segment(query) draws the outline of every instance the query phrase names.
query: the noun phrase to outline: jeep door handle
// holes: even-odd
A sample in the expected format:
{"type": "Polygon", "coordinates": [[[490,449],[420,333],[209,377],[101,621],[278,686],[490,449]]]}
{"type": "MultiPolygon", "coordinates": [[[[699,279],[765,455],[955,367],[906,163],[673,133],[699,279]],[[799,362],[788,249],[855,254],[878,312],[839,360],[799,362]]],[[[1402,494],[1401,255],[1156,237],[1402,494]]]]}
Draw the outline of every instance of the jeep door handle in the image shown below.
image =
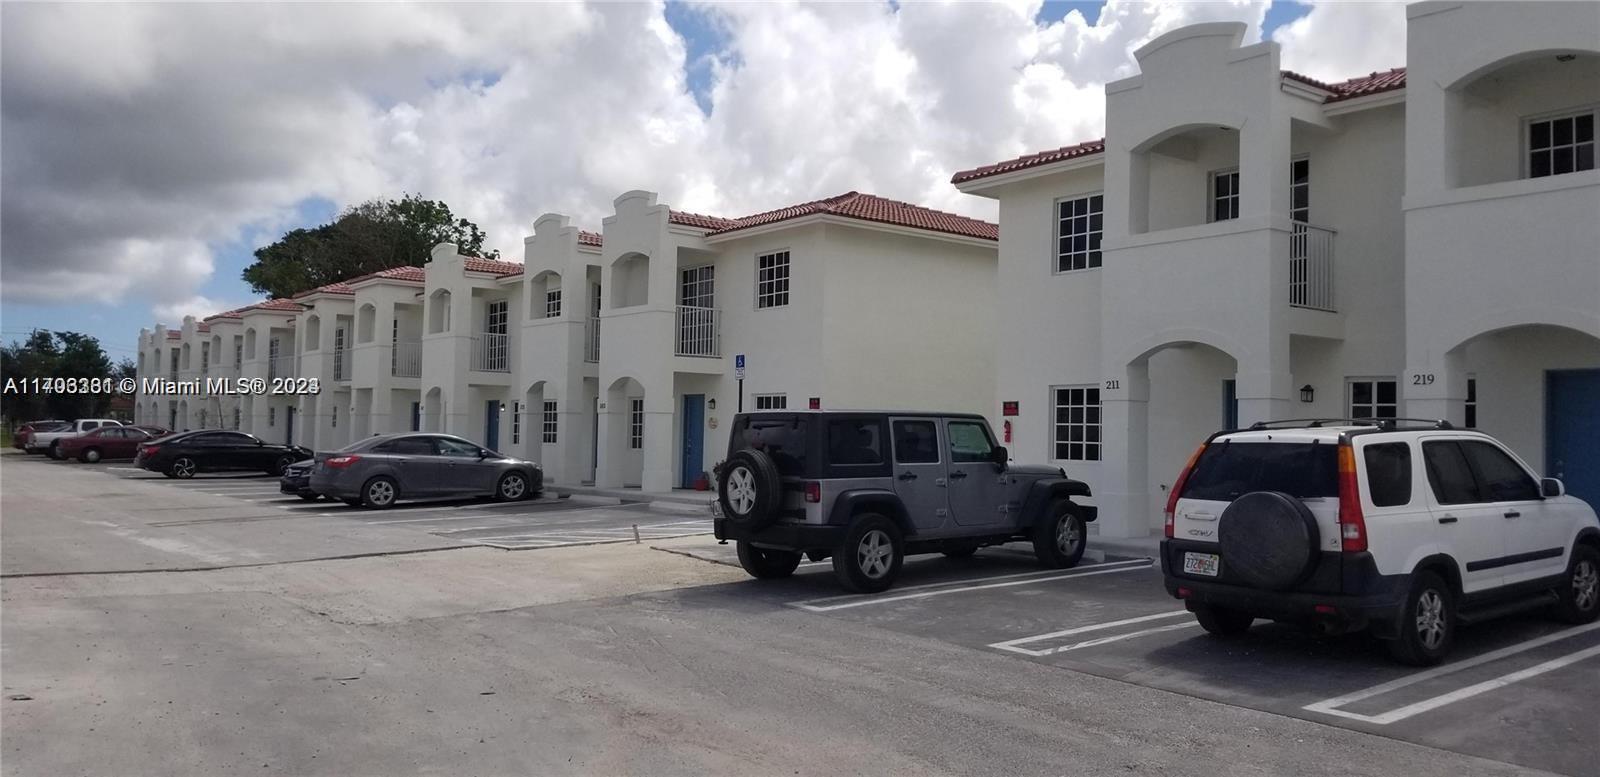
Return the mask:
{"type": "Polygon", "coordinates": [[[915,473],[907,471],[908,472],[903,472],[897,476],[897,479],[904,481],[916,480],[918,477],[915,473]]]}
{"type": "Polygon", "coordinates": [[[1509,511],[1504,513],[1504,518],[1510,519],[1519,518],[1521,515],[1521,513],[1517,511],[1509,511]]]}
{"type": "Polygon", "coordinates": [[[967,473],[960,471],[956,471],[949,473],[948,477],[952,480],[959,479],[963,479],[967,477],[967,473]]]}
{"type": "Polygon", "coordinates": [[[1456,516],[1447,514],[1438,518],[1437,522],[1441,524],[1450,524],[1455,523],[1459,520],[1456,516]]]}

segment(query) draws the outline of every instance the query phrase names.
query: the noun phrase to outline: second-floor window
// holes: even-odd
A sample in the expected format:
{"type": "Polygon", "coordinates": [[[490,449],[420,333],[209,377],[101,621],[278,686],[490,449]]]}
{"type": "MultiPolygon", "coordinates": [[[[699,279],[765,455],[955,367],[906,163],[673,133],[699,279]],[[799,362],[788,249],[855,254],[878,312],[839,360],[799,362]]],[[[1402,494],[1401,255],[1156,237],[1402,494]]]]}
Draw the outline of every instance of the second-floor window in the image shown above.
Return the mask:
{"type": "Polygon", "coordinates": [[[788,250],[757,256],[757,284],[756,305],[758,309],[785,306],[789,303],[790,257],[788,250]]]}
{"type": "Polygon", "coordinates": [[[686,307],[707,308],[714,307],[714,265],[703,265],[697,267],[685,268],[680,273],[680,285],[679,304],[686,307]]]}
{"type": "Polygon", "coordinates": [[[209,344],[201,344],[201,370],[202,374],[207,374],[209,371],[209,367],[210,353],[209,344]]]}
{"type": "Polygon", "coordinates": [[[1309,159],[1303,158],[1291,161],[1290,188],[1290,216],[1293,221],[1303,222],[1309,222],[1309,159]]]}
{"type": "Polygon", "coordinates": [[[1089,196],[1057,201],[1057,254],[1055,270],[1057,273],[1101,267],[1101,244],[1103,221],[1103,195],[1096,194],[1089,196]]]}
{"type": "Polygon", "coordinates": [[[561,314],[561,289],[546,291],[545,310],[545,318],[558,318],[561,314]]]}
{"type": "Polygon", "coordinates": [[[241,338],[235,337],[234,342],[234,356],[233,365],[236,369],[242,364],[243,352],[243,343],[241,338]]]}
{"type": "Polygon", "coordinates": [[[488,303],[486,307],[485,332],[489,334],[498,334],[502,335],[507,332],[508,310],[508,303],[504,300],[496,300],[488,303]]]}
{"type": "Polygon", "coordinates": [[[1595,129],[1596,111],[1532,121],[1528,125],[1528,175],[1533,178],[1564,174],[1595,169],[1595,129]]]}
{"type": "Polygon", "coordinates": [[[1213,172],[1211,179],[1211,214],[1213,222],[1237,219],[1239,215],[1240,197],[1240,179],[1238,169],[1213,172]]]}

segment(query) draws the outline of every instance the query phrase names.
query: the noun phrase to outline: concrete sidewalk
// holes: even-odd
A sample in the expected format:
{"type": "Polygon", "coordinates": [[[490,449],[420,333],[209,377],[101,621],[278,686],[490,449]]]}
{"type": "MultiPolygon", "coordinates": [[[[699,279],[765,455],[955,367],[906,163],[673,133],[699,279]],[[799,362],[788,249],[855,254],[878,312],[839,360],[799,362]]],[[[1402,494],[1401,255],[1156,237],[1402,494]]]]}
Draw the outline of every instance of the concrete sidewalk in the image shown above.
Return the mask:
{"type": "Polygon", "coordinates": [[[716,499],[715,491],[696,491],[685,489],[675,489],[668,492],[646,491],[636,488],[600,488],[592,486],[578,486],[562,484],[551,484],[547,488],[554,493],[616,499],[623,503],[648,503],[653,508],[688,513],[709,512],[710,506],[716,499]]]}

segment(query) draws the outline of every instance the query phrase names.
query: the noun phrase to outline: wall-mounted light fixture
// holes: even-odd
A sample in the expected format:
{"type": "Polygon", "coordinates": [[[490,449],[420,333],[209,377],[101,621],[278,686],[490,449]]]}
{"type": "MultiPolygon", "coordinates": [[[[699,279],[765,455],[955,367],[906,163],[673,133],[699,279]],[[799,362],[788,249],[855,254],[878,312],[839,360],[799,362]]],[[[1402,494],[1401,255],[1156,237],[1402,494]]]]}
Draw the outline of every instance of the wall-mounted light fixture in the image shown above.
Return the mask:
{"type": "Polygon", "coordinates": [[[1314,396],[1314,389],[1309,383],[1300,388],[1300,400],[1304,403],[1309,403],[1313,402],[1314,396]]]}
{"type": "Polygon", "coordinates": [[[707,409],[715,411],[716,407],[716,401],[713,397],[707,400],[707,409]]]}

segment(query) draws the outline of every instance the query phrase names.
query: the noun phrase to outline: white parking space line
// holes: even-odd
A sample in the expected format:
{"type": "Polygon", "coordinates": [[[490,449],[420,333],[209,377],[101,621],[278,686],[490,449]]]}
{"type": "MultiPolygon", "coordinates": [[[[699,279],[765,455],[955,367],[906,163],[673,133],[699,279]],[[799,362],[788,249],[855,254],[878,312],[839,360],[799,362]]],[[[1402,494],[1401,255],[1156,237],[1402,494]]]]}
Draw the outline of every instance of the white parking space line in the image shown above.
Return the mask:
{"type": "MultiPolygon", "coordinates": [[[[1014,639],[991,644],[987,647],[1018,653],[1034,657],[1038,657],[1104,643],[1103,641],[1093,640],[1069,646],[1040,649],[1033,649],[1018,647],[1022,644],[1055,639],[1184,615],[1188,614],[1187,609],[1168,612],[1079,627],[1033,636],[1014,639]]],[[[1118,636],[1116,640],[1157,632],[1164,629],[1146,630],[1118,636]]],[[[1184,627],[1195,624],[1185,623],[1178,627],[1184,627]]]]}
{"type": "Polygon", "coordinates": [[[1338,709],[1353,703],[1521,653],[1600,628],[1600,622],[1568,629],[1483,654],[1458,662],[1423,671],[1359,691],[1304,706],[1304,710],[1380,725],[1385,725],[1467,698],[1563,667],[1600,654],[1600,646],[1585,649],[1528,668],[1376,715],[1367,715],[1338,709]]]}
{"type": "Polygon", "coordinates": [[[787,603],[791,606],[815,612],[824,612],[870,605],[925,598],[963,592],[1018,586],[1068,579],[1142,570],[1152,568],[1155,563],[1147,558],[1125,562],[1114,562],[1072,572],[1001,582],[988,582],[976,585],[969,585],[921,591],[914,593],[901,593],[885,596],[873,596],[832,604],[821,604],[822,602],[837,601],[844,596],[787,603]]]}

